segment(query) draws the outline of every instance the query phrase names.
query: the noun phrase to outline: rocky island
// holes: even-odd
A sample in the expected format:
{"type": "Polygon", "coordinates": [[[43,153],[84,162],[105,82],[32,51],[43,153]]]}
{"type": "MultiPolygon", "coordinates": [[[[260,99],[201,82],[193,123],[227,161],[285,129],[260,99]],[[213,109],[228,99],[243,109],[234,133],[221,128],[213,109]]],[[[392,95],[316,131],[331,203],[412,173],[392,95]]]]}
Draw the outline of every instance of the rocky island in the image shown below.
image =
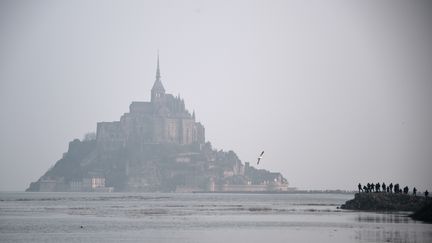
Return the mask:
{"type": "Polygon", "coordinates": [[[76,191],[80,192],[95,191],[107,192],[111,191],[168,192],[191,192],[195,191],[224,192],[288,191],[288,183],[281,173],[254,168],[247,162],[243,163],[233,151],[226,151],[214,149],[209,141],[205,141],[205,130],[203,125],[195,120],[195,112],[190,112],[186,109],[184,100],[178,96],[166,93],[161,80],[158,56],[156,78],[151,91],[151,98],[149,102],[136,101],[131,103],[129,111],[122,116],[119,121],[97,123],[96,133],[87,135],[83,140],[76,139],[70,142],[68,150],[59,161],[36,181],[31,183],[27,191],[76,191]]]}

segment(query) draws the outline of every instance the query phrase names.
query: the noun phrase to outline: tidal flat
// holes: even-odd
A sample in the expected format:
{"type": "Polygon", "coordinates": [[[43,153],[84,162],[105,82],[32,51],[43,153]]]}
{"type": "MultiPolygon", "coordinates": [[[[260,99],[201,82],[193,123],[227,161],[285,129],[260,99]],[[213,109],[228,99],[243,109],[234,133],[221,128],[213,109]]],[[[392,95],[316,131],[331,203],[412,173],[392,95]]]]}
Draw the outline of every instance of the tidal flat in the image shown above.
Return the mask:
{"type": "Polygon", "coordinates": [[[0,197],[0,242],[7,242],[177,242],[237,242],[241,241],[254,242],[406,242],[432,242],[432,225],[411,219],[408,212],[364,212],[339,209],[340,205],[354,196],[349,194],[256,194],[168,193],[47,193],[1,192],[0,197]]]}

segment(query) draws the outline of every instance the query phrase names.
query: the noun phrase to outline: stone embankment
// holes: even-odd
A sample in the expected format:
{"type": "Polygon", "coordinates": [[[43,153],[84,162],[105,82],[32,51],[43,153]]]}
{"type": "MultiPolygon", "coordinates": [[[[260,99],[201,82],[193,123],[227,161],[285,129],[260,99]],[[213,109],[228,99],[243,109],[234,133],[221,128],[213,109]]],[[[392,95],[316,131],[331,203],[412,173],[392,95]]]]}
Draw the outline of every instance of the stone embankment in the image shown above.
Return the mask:
{"type": "Polygon", "coordinates": [[[340,207],[343,209],[359,210],[376,211],[410,211],[415,212],[411,217],[418,220],[424,220],[422,221],[432,222],[432,199],[421,196],[416,196],[404,194],[396,193],[356,193],[354,199],[348,201],[340,207]]]}

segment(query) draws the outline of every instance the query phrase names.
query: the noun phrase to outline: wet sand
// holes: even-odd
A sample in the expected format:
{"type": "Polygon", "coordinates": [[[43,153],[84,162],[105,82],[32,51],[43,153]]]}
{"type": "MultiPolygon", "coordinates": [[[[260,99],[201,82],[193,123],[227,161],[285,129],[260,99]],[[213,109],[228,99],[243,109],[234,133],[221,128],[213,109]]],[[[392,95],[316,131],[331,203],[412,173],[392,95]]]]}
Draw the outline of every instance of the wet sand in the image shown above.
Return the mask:
{"type": "Polygon", "coordinates": [[[432,225],[410,219],[407,212],[378,213],[343,210],[336,208],[354,195],[342,194],[283,194],[279,195],[265,194],[137,194],[35,193],[0,193],[0,242],[117,242],[121,241],[136,242],[223,242],[297,242],[432,242],[432,225]]]}

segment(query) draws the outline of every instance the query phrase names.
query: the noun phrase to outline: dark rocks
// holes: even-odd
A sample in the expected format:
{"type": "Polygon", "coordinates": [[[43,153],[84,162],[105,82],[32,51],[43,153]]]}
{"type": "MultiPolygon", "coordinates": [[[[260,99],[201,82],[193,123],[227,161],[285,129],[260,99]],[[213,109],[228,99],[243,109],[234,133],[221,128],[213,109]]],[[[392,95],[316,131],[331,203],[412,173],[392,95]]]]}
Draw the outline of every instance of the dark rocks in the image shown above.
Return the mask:
{"type": "Polygon", "coordinates": [[[429,201],[421,208],[411,215],[412,218],[416,220],[419,220],[432,223],[432,202],[431,200],[427,200],[429,201]]]}
{"type": "Polygon", "coordinates": [[[416,196],[404,194],[384,193],[356,193],[354,199],[347,202],[340,207],[343,209],[361,210],[380,211],[415,211],[419,210],[426,205],[426,198],[421,196],[416,196]]]}

